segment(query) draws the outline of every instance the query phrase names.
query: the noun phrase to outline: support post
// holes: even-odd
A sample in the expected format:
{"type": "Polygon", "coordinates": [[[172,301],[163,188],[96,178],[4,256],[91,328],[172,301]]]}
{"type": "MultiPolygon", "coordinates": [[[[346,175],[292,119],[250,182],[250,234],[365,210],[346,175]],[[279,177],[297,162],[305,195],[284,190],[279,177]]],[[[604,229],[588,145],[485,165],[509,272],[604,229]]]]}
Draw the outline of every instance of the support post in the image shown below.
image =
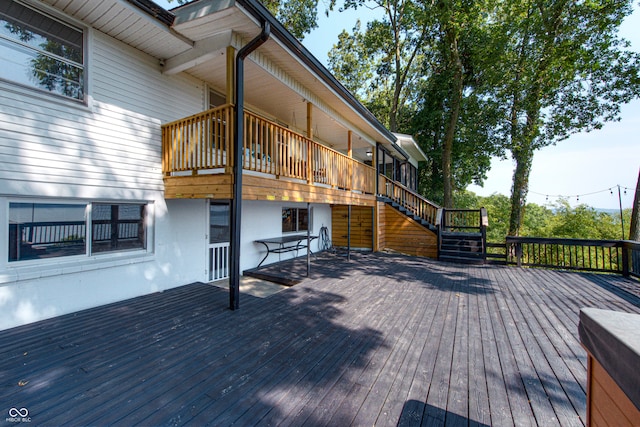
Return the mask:
{"type": "Polygon", "coordinates": [[[348,224],[347,233],[348,231],[347,238],[347,260],[351,262],[351,215],[352,209],[351,205],[348,205],[348,216],[347,221],[348,219],[348,224]]]}
{"type": "Polygon", "coordinates": [[[230,219],[230,272],[229,287],[230,309],[234,310],[239,308],[240,257],[241,235],[242,193],[242,165],[244,130],[244,59],[261,45],[268,40],[270,33],[270,26],[269,22],[263,22],[261,33],[238,51],[235,60],[235,98],[236,102],[234,126],[233,177],[233,199],[231,200],[230,219]]]}
{"type": "Polygon", "coordinates": [[[311,203],[307,202],[307,250],[306,271],[306,276],[309,277],[310,267],[310,240],[311,242],[310,235],[310,227],[311,223],[310,218],[310,204],[311,203]]]}
{"type": "Polygon", "coordinates": [[[307,102],[307,119],[306,123],[307,129],[307,139],[308,137],[307,145],[306,168],[307,180],[307,184],[312,184],[313,180],[312,173],[312,152],[313,129],[313,105],[311,102],[307,102]]]}

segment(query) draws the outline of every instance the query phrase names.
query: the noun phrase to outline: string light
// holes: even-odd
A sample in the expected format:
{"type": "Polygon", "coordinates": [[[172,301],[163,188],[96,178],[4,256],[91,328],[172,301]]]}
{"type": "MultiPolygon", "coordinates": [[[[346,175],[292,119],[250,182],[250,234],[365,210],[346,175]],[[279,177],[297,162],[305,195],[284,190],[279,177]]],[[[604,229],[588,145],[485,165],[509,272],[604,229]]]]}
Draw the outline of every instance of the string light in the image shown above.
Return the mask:
{"type": "MultiPolygon", "coordinates": [[[[576,201],[579,202],[581,197],[584,197],[603,193],[608,191],[614,197],[614,189],[617,189],[619,205],[622,237],[623,241],[625,237],[624,221],[622,203],[622,190],[624,190],[624,195],[627,196],[627,190],[634,192],[636,191],[640,191],[640,188],[636,189],[635,190],[629,187],[619,185],[615,185],[615,186],[605,189],[588,193],[580,194],[576,195],[576,201]]],[[[548,194],[538,193],[534,191],[529,190],[529,193],[541,196],[545,196],[546,201],[548,202],[550,195],[548,194]]],[[[572,196],[556,195],[555,198],[567,199],[572,196]]]]}
{"type": "MultiPolygon", "coordinates": [[[[621,186],[617,185],[612,187],[597,191],[581,194],[575,195],[577,202],[582,198],[593,195],[600,194],[605,192],[609,192],[613,197],[614,193],[614,189],[619,188],[624,191],[624,195],[627,195],[627,190],[632,191],[634,190],[629,187],[621,186]]],[[[540,196],[544,196],[546,201],[549,201],[549,197],[559,198],[564,199],[568,199],[573,195],[562,195],[560,194],[554,195],[547,193],[541,193],[530,190],[529,191],[530,194],[534,194],[540,196]]]]}

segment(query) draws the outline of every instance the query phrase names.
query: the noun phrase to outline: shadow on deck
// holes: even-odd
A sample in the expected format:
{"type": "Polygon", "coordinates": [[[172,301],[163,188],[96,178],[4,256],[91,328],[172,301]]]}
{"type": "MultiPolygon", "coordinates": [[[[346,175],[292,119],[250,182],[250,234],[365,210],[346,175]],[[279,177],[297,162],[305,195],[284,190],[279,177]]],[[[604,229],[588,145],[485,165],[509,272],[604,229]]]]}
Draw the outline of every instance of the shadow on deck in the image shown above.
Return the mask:
{"type": "Polygon", "coordinates": [[[614,276],[499,267],[455,265],[397,255],[355,254],[352,261],[322,253],[312,263],[311,275],[292,287],[263,299],[241,294],[240,311],[229,311],[227,291],[203,283],[194,284],[0,332],[0,400],[6,415],[10,408],[27,408],[33,423],[52,425],[142,424],[147,425],[413,425],[584,425],[585,413],[586,356],[577,336],[578,309],[587,306],[640,313],[640,298],[621,290],[619,285],[637,286],[637,282],[614,276]]]}

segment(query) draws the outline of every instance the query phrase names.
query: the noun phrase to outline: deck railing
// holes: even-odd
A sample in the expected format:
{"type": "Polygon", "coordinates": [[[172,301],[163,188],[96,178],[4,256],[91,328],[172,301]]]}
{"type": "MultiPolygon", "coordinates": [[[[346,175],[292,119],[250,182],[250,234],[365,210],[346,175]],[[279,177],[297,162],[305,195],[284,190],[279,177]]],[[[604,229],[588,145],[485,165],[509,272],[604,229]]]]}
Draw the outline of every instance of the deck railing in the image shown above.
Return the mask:
{"type": "Polygon", "coordinates": [[[162,165],[164,174],[189,171],[195,173],[200,170],[207,170],[227,167],[227,156],[230,151],[230,143],[233,126],[233,106],[226,105],[197,114],[162,126],[162,154],[163,160],[162,165]]]}
{"type": "MultiPolygon", "coordinates": [[[[508,264],[520,266],[549,268],[616,273],[640,277],[640,242],[607,240],[565,239],[556,238],[506,237],[505,256],[508,264]]],[[[499,246],[494,244],[493,247],[499,246]]]]}
{"type": "Polygon", "coordinates": [[[442,213],[441,224],[442,229],[446,232],[481,233],[484,227],[485,229],[488,222],[486,209],[482,208],[483,209],[443,209],[442,213]]]}
{"type": "MultiPolygon", "coordinates": [[[[375,194],[375,169],[276,123],[249,112],[244,112],[243,169],[283,177],[303,180],[310,184],[314,183],[323,184],[336,188],[371,194],[375,194]]],[[[189,171],[196,175],[201,170],[211,170],[231,167],[233,105],[226,105],[221,107],[188,117],[163,126],[163,173],[169,174],[189,171]]]]}
{"type": "Polygon", "coordinates": [[[414,215],[426,221],[435,227],[438,223],[438,215],[440,208],[439,206],[399,183],[388,178],[384,175],[379,175],[378,190],[379,195],[390,199],[414,215]]]}

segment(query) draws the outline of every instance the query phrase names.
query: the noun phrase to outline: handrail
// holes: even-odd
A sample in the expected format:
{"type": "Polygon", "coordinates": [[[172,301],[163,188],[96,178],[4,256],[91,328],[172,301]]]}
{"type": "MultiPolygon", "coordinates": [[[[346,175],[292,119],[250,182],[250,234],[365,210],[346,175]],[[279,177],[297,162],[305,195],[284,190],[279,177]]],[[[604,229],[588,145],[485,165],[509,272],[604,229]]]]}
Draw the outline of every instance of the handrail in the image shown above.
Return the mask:
{"type": "MultiPolygon", "coordinates": [[[[243,169],[284,177],[303,180],[310,184],[324,184],[333,188],[356,191],[369,194],[375,194],[375,169],[344,154],[316,142],[285,127],[250,112],[244,111],[245,129],[243,143],[243,169]]],[[[231,135],[234,105],[229,104],[163,125],[163,173],[167,175],[172,173],[190,171],[195,175],[200,170],[207,170],[225,168],[228,172],[231,165],[231,135]]]]}
{"type": "Polygon", "coordinates": [[[233,107],[231,103],[162,125],[162,166],[164,175],[176,172],[191,171],[195,173],[200,170],[221,168],[227,166],[227,153],[231,152],[229,144],[231,138],[233,114],[233,107]]]}
{"type": "Polygon", "coordinates": [[[488,224],[488,218],[485,210],[481,209],[443,209],[441,226],[444,231],[457,232],[480,233],[488,224]]]}
{"type": "Polygon", "coordinates": [[[381,196],[386,197],[397,203],[405,209],[435,227],[438,225],[439,212],[441,208],[437,205],[415,192],[400,183],[390,179],[384,175],[380,174],[379,176],[378,193],[381,196]]]}
{"type": "Polygon", "coordinates": [[[506,236],[505,249],[507,264],[521,266],[551,268],[616,273],[640,278],[640,242],[613,240],[574,239],[554,238],[520,237],[506,236]]]}

